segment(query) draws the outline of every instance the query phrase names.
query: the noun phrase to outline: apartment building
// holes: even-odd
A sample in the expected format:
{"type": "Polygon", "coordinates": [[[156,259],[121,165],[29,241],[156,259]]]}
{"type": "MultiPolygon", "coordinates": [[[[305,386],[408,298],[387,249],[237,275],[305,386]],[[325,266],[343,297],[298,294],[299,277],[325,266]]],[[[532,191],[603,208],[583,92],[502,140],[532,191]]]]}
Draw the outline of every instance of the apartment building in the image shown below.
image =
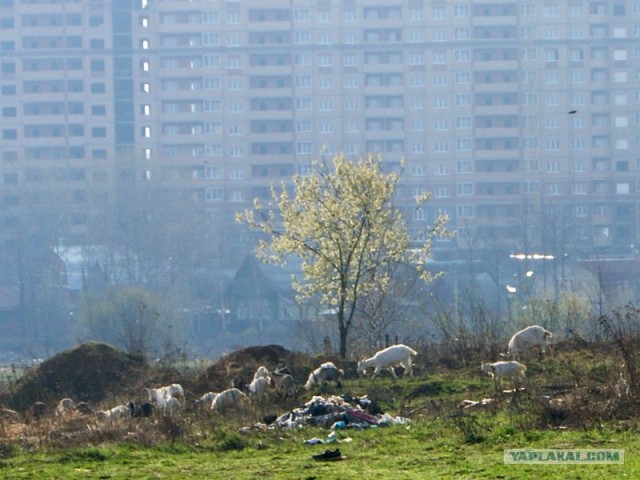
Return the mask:
{"type": "Polygon", "coordinates": [[[387,169],[405,168],[399,198],[417,238],[426,231],[438,212],[446,212],[457,237],[437,243],[437,250],[453,254],[499,248],[555,254],[631,253],[639,243],[640,101],[640,0],[563,0],[529,1],[499,0],[298,0],[187,1],[171,0],[0,0],[0,80],[2,112],[0,237],[7,243],[26,225],[47,226],[63,218],[79,241],[102,206],[114,200],[120,188],[140,188],[156,182],[183,190],[203,219],[248,207],[255,197],[269,198],[270,186],[309,171],[311,161],[343,152],[349,157],[379,153],[387,169]],[[434,195],[426,207],[416,211],[412,198],[426,189],[434,195]]]}

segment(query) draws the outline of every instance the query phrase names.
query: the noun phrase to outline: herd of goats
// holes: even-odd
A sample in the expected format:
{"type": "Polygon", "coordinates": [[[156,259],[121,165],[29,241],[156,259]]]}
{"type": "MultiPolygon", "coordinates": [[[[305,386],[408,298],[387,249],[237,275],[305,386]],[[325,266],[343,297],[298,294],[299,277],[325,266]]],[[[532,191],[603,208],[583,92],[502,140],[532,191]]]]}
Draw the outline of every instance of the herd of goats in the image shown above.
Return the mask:
{"type": "MultiPolygon", "coordinates": [[[[282,401],[297,400],[298,390],[291,372],[285,367],[270,372],[265,366],[259,366],[249,384],[235,384],[233,379],[230,387],[220,392],[206,392],[194,400],[191,405],[195,411],[222,413],[231,409],[237,409],[246,405],[263,403],[268,397],[271,388],[282,401]]],[[[146,400],[142,403],[131,402],[120,404],[108,409],[95,411],[85,402],[76,403],[70,398],[64,398],[58,402],[54,412],[57,417],[64,417],[74,412],[94,415],[97,421],[106,424],[112,424],[121,419],[133,417],[149,417],[155,412],[164,416],[172,416],[186,407],[185,391],[179,383],[151,388],[145,388],[146,400]]],[[[418,353],[409,347],[399,344],[385,348],[369,358],[363,360],[358,363],[358,373],[365,375],[367,370],[373,368],[375,376],[383,370],[388,370],[396,378],[395,367],[403,367],[405,375],[413,375],[412,358],[418,353]]],[[[322,388],[330,382],[335,383],[336,388],[341,388],[344,371],[331,362],[325,362],[310,373],[304,387],[307,391],[317,387],[322,388]]],[[[29,408],[28,417],[36,419],[42,418],[50,412],[49,407],[43,402],[36,402],[29,408]]]]}
{"type": "MultiPolygon", "coordinates": [[[[191,404],[195,410],[220,413],[251,403],[264,402],[271,388],[281,400],[295,400],[298,394],[294,378],[286,368],[277,369],[271,372],[264,366],[259,366],[255,372],[252,381],[247,385],[232,385],[228,389],[218,392],[205,392],[191,404]]],[[[109,409],[93,412],[85,402],[75,404],[71,398],[61,399],[56,408],[56,415],[65,415],[72,411],[83,413],[93,413],[98,421],[109,423],[128,417],[148,417],[155,411],[171,417],[185,407],[185,392],[180,384],[174,384],[153,388],[145,388],[147,401],[140,404],[130,402],[109,409]]],[[[497,390],[503,380],[510,380],[516,385],[526,380],[527,367],[517,360],[530,354],[534,348],[544,353],[553,334],[539,325],[532,325],[517,332],[512,336],[508,344],[507,359],[494,362],[481,364],[481,372],[492,378],[497,390]]],[[[404,344],[396,344],[380,350],[371,357],[357,363],[357,373],[364,376],[372,367],[374,377],[384,370],[389,371],[393,377],[397,378],[395,367],[402,367],[406,376],[413,376],[413,365],[412,358],[417,355],[416,351],[404,344]]],[[[323,387],[329,382],[334,382],[339,389],[345,373],[330,361],[321,365],[310,373],[303,389],[308,391],[315,387],[323,387]]],[[[35,417],[42,416],[47,409],[46,405],[38,402],[31,407],[29,414],[35,417]]],[[[629,389],[621,375],[618,388],[629,389]]]]}

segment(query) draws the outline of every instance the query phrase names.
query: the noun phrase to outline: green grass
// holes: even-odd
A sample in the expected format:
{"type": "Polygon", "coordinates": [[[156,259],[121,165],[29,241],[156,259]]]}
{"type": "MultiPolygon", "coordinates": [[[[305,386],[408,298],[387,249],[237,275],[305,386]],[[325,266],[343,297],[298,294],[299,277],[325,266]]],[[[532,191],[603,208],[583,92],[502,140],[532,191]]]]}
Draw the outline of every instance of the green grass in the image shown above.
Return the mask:
{"type": "Polygon", "coordinates": [[[258,478],[291,479],[328,479],[397,478],[410,479],[443,478],[469,479],[530,478],[543,475],[545,479],[640,478],[640,463],[637,453],[640,449],[640,437],[631,431],[617,432],[613,425],[585,431],[547,430],[517,431],[508,416],[499,414],[487,419],[481,418],[477,426],[483,439],[473,442],[467,441],[464,430],[451,419],[421,420],[408,424],[362,430],[346,429],[337,432],[340,444],[305,445],[304,440],[313,437],[326,438],[328,430],[307,427],[300,429],[239,432],[222,430],[200,441],[143,447],[135,444],[120,444],[44,451],[32,453],[15,448],[0,463],[2,478],[61,479],[150,479],[173,478],[249,479],[258,478]],[[625,450],[625,465],[508,465],[503,462],[504,448],[612,448],[625,450]],[[334,447],[340,447],[344,460],[335,462],[320,462],[312,460],[312,455],[334,447]]]}
{"type": "MultiPolygon", "coordinates": [[[[243,418],[182,418],[179,423],[181,434],[174,442],[156,439],[167,425],[142,424],[72,442],[76,447],[63,447],[65,441],[33,443],[0,439],[0,479],[212,479],[216,480],[255,479],[419,479],[597,479],[640,478],[640,439],[637,420],[629,413],[624,421],[589,416],[596,410],[586,408],[577,412],[572,424],[554,428],[547,423],[539,404],[526,394],[501,403],[495,410],[460,416],[456,407],[462,399],[478,400],[493,396],[493,386],[474,366],[461,370],[424,372],[416,377],[396,380],[388,377],[348,379],[345,388],[353,395],[367,394],[391,414],[411,418],[407,424],[365,429],[345,429],[336,431],[340,444],[307,445],[303,440],[315,437],[326,439],[330,430],[311,427],[284,429],[251,428],[260,416],[255,412],[243,418]],[[517,448],[561,448],[624,449],[624,465],[510,465],[504,463],[504,450],[517,448]],[[312,455],[340,447],[344,460],[332,462],[313,461],[312,455]]],[[[529,372],[532,392],[549,384],[561,385],[594,381],[605,388],[617,362],[606,352],[596,355],[584,350],[559,354],[530,365],[529,372]]],[[[613,398],[614,410],[624,411],[625,403],[617,404],[613,398]]],[[[322,392],[306,392],[303,401],[322,392]]]]}

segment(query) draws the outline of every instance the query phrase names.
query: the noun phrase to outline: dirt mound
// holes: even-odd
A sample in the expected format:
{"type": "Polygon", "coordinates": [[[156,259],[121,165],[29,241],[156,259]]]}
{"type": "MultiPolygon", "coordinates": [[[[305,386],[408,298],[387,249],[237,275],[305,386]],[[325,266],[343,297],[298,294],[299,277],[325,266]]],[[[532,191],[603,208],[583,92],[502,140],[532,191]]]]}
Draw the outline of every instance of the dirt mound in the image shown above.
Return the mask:
{"type": "Polygon", "coordinates": [[[234,363],[240,365],[249,363],[256,366],[262,365],[266,366],[269,370],[279,367],[286,366],[297,361],[308,361],[308,356],[301,354],[292,352],[279,345],[267,345],[265,346],[253,346],[232,353],[228,355],[221,360],[230,364],[234,363]]]}
{"type": "Polygon", "coordinates": [[[224,356],[217,362],[206,370],[199,379],[196,387],[200,392],[213,391],[220,391],[229,387],[232,379],[239,376],[250,382],[258,366],[263,365],[271,371],[280,367],[288,367],[297,383],[306,380],[309,371],[318,366],[321,362],[313,357],[300,353],[290,351],[279,345],[266,345],[264,346],[254,346],[233,352],[224,356]]]}
{"type": "Polygon", "coordinates": [[[41,364],[32,372],[21,379],[10,401],[11,407],[17,410],[25,410],[36,401],[52,404],[65,397],[69,397],[76,401],[83,401],[91,403],[99,402],[110,396],[122,394],[138,382],[145,370],[145,364],[140,360],[127,355],[109,345],[98,343],[87,343],[58,354],[41,364]]]}

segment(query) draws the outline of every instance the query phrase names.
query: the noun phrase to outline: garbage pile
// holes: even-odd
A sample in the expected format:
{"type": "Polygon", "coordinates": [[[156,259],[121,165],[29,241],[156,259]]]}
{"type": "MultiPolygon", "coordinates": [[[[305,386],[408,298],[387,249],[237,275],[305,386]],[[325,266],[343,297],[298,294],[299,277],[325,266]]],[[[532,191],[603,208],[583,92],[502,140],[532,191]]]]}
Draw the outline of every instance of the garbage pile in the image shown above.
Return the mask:
{"type": "Polygon", "coordinates": [[[377,427],[402,424],[406,424],[410,420],[400,417],[394,417],[381,411],[376,404],[365,396],[358,398],[345,395],[327,397],[315,396],[301,407],[286,413],[275,419],[272,425],[287,428],[294,428],[308,425],[318,427],[337,429],[350,428],[368,428],[373,426],[377,427]]]}

